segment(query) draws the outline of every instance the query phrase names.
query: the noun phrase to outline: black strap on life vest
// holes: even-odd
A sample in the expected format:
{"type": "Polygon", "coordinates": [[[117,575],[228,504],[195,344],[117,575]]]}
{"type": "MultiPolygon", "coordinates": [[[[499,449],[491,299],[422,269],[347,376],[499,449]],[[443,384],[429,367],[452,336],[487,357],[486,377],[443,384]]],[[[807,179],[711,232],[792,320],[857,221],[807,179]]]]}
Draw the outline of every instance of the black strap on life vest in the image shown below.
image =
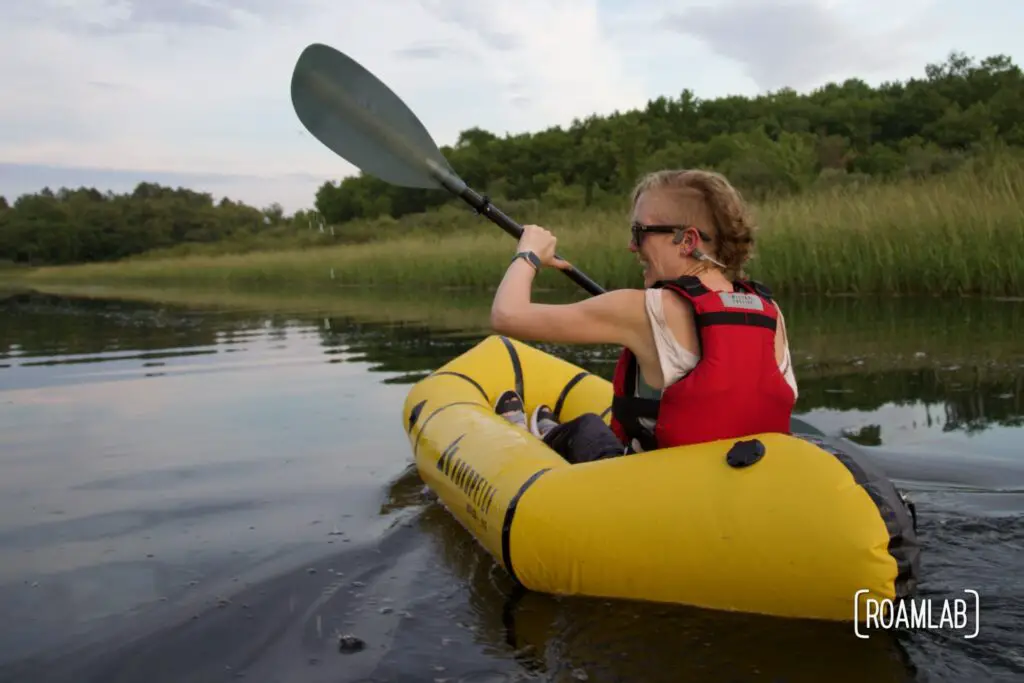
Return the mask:
{"type": "Polygon", "coordinates": [[[769,302],[773,302],[773,295],[771,289],[762,283],[752,280],[741,280],[733,283],[734,285],[742,285],[744,284],[754,289],[755,293],[764,298],[769,302]]]}
{"type": "Polygon", "coordinates": [[[728,311],[719,311],[696,315],[696,322],[698,329],[714,325],[750,325],[775,330],[777,325],[776,320],[766,315],[754,312],[728,311]]]}
{"type": "MultiPolygon", "coordinates": [[[[751,325],[775,330],[778,322],[772,317],[755,312],[733,311],[716,311],[707,313],[695,314],[695,323],[698,329],[713,325],[751,325]]],[[[682,288],[689,295],[696,298],[711,292],[696,276],[684,276],[675,280],[667,281],[658,281],[652,284],[652,288],[663,288],[669,284],[682,288]]],[[[769,303],[773,302],[771,290],[765,285],[753,280],[737,280],[732,283],[736,292],[744,294],[748,291],[744,285],[748,286],[769,303]]]]}
{"type": "Polygon", "coordinates": [[[638,364],[634,355],[630,353],[625,374],[624,388],[625,396],[613,396],[612,407],[612,414],[622,427],[627,437],[627,448],[633,439],[637,439],[644,450],[654,450],[658,447],[653,433],[645,428],[638,420],[643,419],[657,420],[660,406],[660,402],[656,399],[638,397],[634,395],[637,386],[638,364]]]}
{"type": "MultiPolygon", "coordinates": [[[[659,280],[652,284],[650,288],[660,288],[667,284],[673,284],[682,288],[695,297],[708,293],[710,291],[703,284],[697,276],[682,276],[674,280],[659,280]]],[[[774,300],[771,289],[766,285],[754,280],[737,280],[732,283],[738,291],[745,290],[745,286],[749,286],[759,295],[770,301],[774,300]]]]}
{"type": "Polygon", "coordinates": [[[665,285],[670,284],[677,286],[685,290],[691,297],[697,297],[706,294],[710,291],[703,284],[697,276],[683,276],[674,280],[659,280],[652,284],[650,288],[663,288],[665,285]]]}

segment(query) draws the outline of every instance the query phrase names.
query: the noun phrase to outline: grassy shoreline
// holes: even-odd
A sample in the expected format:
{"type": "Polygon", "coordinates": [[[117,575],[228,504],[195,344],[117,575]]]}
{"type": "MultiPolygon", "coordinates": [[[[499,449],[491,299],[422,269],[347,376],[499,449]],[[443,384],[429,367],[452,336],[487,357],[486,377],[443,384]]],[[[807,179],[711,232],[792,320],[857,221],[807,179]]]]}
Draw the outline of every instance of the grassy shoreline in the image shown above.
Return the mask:
{"type": "MultiPolygon", "coordinates": [[[[754,207],[761,228],[756,257],[747,272],[780,293],[837,294],[924,294],[1014,296],[1024,292],[1024,160],[1008,157],[980,159],[949,175],[885,184],[835,187],[754,207]]],[[[303,249],[161,258],[144,256],[117,262],[33,269],[18,276],[24,283],[105,284],[152,286],[280,286],[292,289],[335,284],[412,287],[420,291],[456,287],[488,289],[497,285],[516,246],[508,235],[467,209],[453,219],[460,224],[437,235],[421,230],[386,230],[387,237],[369,242],[303,249]]],[[[626,213],[547,211],[539,221],[559,236],[559,252],[607,289],[640,286],[640,273],[634,257],[627,250],[626,213]]],[[[578,287],[559,273],[544,271],[538,279],[538,287],[567,291],[578,287]]]]}
{"type": "MultiPolygon", "coordinates": [[[[959,301],[933,301],[924,306],[918,298],[888,298],[876,302],[859,298],[794,297],[781,299],[789,326],[794,362],[803,374],[819,376],[887,369],[944,368],[966,364],[973,367],[981,357],[988,371],[1000,375],[1024,362],[1018,331],[1024,324],[1024,302],[978,301],[967,311],[959,301]]],[[[490,296],[479,292],[449,292],[447,297],[421,297],[414,290],[386,291],[324,286],[317,291],[292,291],[263,288],[247,291],[224,288],[123,287],[107,285],[39,285],[35,292],[75,298],[113,299],[157,304],[164,306],[236,311],[302,318],[346,318],[369,324],[422,325],[441,333],[489,334],[490,296]]],[[[537,298],[547,301],[567,300],[565,295],[549,294],[537,298]]]]}

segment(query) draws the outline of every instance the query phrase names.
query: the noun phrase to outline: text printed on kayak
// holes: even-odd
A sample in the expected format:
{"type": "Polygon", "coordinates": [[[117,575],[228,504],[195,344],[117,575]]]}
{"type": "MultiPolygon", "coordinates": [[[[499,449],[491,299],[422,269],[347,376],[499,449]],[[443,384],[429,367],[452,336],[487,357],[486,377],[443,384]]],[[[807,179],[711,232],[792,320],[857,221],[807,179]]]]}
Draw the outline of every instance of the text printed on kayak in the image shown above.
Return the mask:
{"type": "Polygon", "coordinates": [[[962,632],[965,639],[974,639],[980,631],[980,603],[978,590],[964,589],[965,597],[938,599],[927,598],[895,600],[866,597],[862,600],[861,596],[869,592],[866,588],[855,592],[854,605],[854,628],[857,638],[867,639],[871,630],[907,629],[922,630],[945,630],[962,632]]]}

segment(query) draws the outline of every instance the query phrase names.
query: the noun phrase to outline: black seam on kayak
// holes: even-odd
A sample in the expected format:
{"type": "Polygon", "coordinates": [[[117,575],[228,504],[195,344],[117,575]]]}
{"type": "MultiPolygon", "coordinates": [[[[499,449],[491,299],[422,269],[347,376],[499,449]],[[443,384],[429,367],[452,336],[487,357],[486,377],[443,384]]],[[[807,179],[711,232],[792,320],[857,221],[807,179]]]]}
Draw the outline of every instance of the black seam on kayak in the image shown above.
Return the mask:
{"type": "Polygon", "coordinates": [[[610,406],[604,410],[600,415],[602,419],[606,417],[611,411],[612,410],[612,406],[610,406]]]}
{"type": "Polygon", "coordinates": [[[554,417],[556,421],[560,421],[561,416],[561,412],[568,394],[581,380],[590,375],[590,372],[582,371],[570,379],[561,391],[556,401],[553,411],[554,417]]]}
{"type": "Polygon", "coordinates": [[[862,465],[852,456],[820,438],[808,435],[800,435],[798,437],[816,445],[835,457],[852,475],[855,482],[865,490],[875,505],[886,527],[889,537],[887,551],[897,563],[897,575],[894,581],[894,592],[897,600],[907,597],[916,592],[917,582],[915,567],[919,552],[914,521],[911,518],[911,511],[903,506],[899,492],[890,483],[891,495],[879,488],[879,482],[870,477],[862,465]],[[897,508],[904,508],[907,523],[902,523],[897,514],[897,508]]]}
{"type": "Polygon", "coordinates": [[[410,433],[415,425],[424,406],[428,401],[425,399],[417,403],[410,412],[408,420],[407,433],[410,433]]]}
{"type": "Polygon", "coordinates": [[[468,401],[459,401],[446,404],[434,410],[424,421],[417,434],[413,449],[413,455],[416,456],[418,452],[418,448],[423,434],[427,426],[434,416],[450,407],[461,405],[469,405],[479,407],[479,403],[468,401]]]}
{"type": "Polygon", "coordinates": [[[431,376],[440,376],[444,375],[458,377],[472,384],[481,394],[489,405],[490,403],[490,399],[484,389],[477,381],[465,374],[453,371],[439,371],[432,374],[431,376]]]}
{"type": "Polygon", "coordinates": [[[525,405],[526,402],[523,372],[521,362],[517,352],[511,341],[505,336],[500,337],[506,348],[510,357],[514,374],[515,382],[515,388],[517,393],[525,405]]]}
{"type": "Polygon", "coordinates": [[[511,528],[519,501],[528,488],[542,475],[551,468],[543,468],[532,475],[525,481],[517,492],[510,501],[505,513],[502,530],[502,534],[501,543],[503,564],[513,580],[517,583],[521,583],[515,573],[512,562],[510,547],[510,538],[511,528]]]}

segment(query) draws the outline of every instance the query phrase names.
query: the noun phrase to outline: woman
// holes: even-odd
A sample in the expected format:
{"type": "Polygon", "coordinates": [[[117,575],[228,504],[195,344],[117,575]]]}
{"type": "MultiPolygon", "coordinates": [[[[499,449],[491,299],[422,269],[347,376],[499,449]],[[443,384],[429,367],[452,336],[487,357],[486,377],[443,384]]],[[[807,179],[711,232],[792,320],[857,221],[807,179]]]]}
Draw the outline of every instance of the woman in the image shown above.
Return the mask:
{"type": "Polygon", "coordinates": [[[554,258],[557,238],[540,226],[526,225],[515,255],[496,293],[490,320],[495,332],[526,340],[560,343],[616,344],[623,347],[615,372],[611,428],[594,413],[557,426],[549,407],[538,405],[527,424],[521,397],[510,391],[502,395],[495,404],[495,411],[528,429],[573,463],[718,439],[735,439],[760,432],[787,432],[797,393],[782,314],[766,287],[741,279],[753,245],[753,226],[738,192],[718,173],[696,170],[665,170],[649,174],[640,181],[632,194],[632,222],[629,246],[643,267],[644,289],[620,289],[565,306],[531,303],[531,282],[541,266],[564,268],[569,264],[554,258]]]}

